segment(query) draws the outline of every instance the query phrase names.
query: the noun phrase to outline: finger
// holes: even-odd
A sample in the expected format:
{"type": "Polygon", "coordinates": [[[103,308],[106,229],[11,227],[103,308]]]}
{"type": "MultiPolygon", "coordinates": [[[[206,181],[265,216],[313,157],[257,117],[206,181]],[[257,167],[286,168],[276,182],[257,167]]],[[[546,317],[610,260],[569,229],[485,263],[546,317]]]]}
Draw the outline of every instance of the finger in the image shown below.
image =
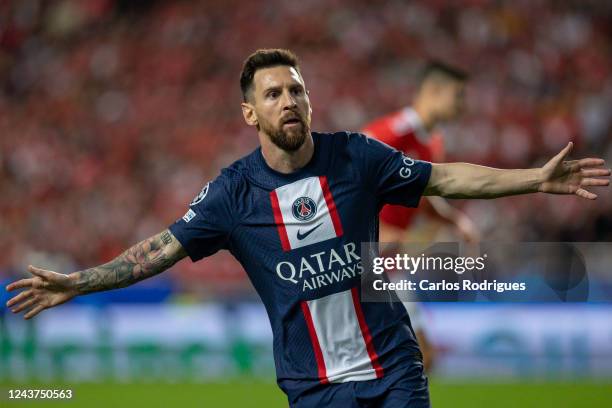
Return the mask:
{"type": "Polygon", "coordinates": [[[569,155],[573,147],[573,142],[569,142],[566,147],[561,150],[553,159],[554,160],[558,160],[558,161],[562,160],[569,155]]]}
{"type": "Polygon", "coordinates": [[[577,161],[577,163],[580,168],[591,167],[597,167],[601,166],[605,164],[605,160],[598,158],[585,158],[577,161]]]}
{"type": "Polygon", "coordinates": [[[45,309],[45,306],[39,304],[29,311],[24,315],[24,319],[29,319],[35,316],[43,310],[45,309]]]}
{"type": "Polygon", "coordinates": [[[28,268],[29,272],[30,272],[35,275],[47,279],[52,279],[53,274],[54,272],[47,270],[35,267],[29,264],[28,268]]]}
{"type": "Polygon", "coordinates": [[[6,286],[6,290],[8,291],[12,291],[13,290],[27,287],[31,287],[33,283],[33,278],[28,278],[26,279],[22,279],[18,281],[12,283],[6,286]]]}
{"type": "Polygon", "coordinates": [[[37,299],[33,298],[30,298],[30,299],[11,309],[11,310],[13,313],[17,313],[33,305],[37,302],[37,299]]]}
{"type": "Polygon", "coordinates": [[[574,193],[577,195],[583,198],[591,200],[595,200],[597,197],[597,195],[586,190],[581,188],[580,188],[574,193]]]}
{"type": "Polygon", "coordinates": [[[31,289],[22,292],[12,298],[8,301],[6,302],[6,306],[9,307],[21,301],[22,301],[32,295],[32,291],[31,289]]]}
{"type": "Polygon", "coordinates": [[[609,176],[611,172],[610,173],[610,169],[582,169],[581,171],[581,175],[585,177],[592,177],[609,176]]]}
{"type": "Polygon", "coordinates": [[[587,178],[582,180],[581,179],[580,185],[583,186],[605,186],[609,185],[610,181],[609,179],[599,179],[587,178]]]}

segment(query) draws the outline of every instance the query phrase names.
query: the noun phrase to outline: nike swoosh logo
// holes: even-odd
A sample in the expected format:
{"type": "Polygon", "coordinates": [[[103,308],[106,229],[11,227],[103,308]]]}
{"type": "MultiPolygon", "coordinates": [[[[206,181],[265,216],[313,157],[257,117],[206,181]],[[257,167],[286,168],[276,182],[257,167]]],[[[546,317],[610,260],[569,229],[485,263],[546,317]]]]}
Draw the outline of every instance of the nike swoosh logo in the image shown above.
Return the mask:
{"type": "Polygon", "coordinates": [[[324,223],[319,223],[319,224],[302,234],[301,231],[298,230],[297,234],[297,238],[298,240],[302,240],[304,239],[318,228],[324,223]]]}

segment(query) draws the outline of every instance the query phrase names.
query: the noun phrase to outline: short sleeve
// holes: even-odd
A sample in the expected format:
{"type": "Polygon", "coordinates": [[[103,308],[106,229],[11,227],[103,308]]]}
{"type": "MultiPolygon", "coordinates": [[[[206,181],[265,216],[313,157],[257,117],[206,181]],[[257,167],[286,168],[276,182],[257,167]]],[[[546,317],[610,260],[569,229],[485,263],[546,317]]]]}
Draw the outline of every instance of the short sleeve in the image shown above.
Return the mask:
{"type": "Polygon", "coordinates": [[[222,249],[227,249],[230,235],[234,225],[235,215],[231,208],[231,203],[229,179],[223,173],[219,177],[205,185],[199,194],[192,201],[185,215],[168,228],[181,244],[189,256],[194,262],[211,255],[222,249]]]}
{"type": "Polygon", "coordinates": [[[362,136],[363,152],[363,161],[366,183],[376,192],[380,204],[392,204],[410,207],[417,207],[431,174],[431,163],[413,159],[407,156],[385,144],[373,139],[362,136]]]}

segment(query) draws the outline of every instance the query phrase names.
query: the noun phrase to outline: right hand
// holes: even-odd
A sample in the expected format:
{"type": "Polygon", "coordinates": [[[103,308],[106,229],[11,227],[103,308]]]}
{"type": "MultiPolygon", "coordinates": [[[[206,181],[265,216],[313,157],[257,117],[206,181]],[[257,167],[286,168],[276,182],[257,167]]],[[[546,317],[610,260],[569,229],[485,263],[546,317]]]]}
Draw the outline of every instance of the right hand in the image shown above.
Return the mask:
{"type": "Polygon", "coordinates": [[[16,289],[27,289],[12,298],[6,303],[7,307],[11,307],[12,313],[17,313],[29,308],[27,312],[24,316],[25,319],[30,319],[45,309],[53,307],[64,303],[78,295],[73,278],[69,275],[66,275],[55,272],[42,269],[30,265],[27,270],[34,276],[31,278],[21,279],[6,286],[6,291],[12,291],[16,289]]]}

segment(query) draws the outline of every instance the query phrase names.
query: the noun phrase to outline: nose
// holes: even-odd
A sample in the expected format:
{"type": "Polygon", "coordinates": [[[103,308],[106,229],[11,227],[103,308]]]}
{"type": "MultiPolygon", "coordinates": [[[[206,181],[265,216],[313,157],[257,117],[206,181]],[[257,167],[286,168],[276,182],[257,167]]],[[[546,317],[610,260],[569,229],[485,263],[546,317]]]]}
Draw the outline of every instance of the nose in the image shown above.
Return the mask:
{"type": "Polygon", "coordinates": [[[283,92],[282,99],[282,103],[283,109],[289,109],[294,108],[298,105],[295,99],[291,94],[292,93],[288,90],[284,90],[283,92]]]}

